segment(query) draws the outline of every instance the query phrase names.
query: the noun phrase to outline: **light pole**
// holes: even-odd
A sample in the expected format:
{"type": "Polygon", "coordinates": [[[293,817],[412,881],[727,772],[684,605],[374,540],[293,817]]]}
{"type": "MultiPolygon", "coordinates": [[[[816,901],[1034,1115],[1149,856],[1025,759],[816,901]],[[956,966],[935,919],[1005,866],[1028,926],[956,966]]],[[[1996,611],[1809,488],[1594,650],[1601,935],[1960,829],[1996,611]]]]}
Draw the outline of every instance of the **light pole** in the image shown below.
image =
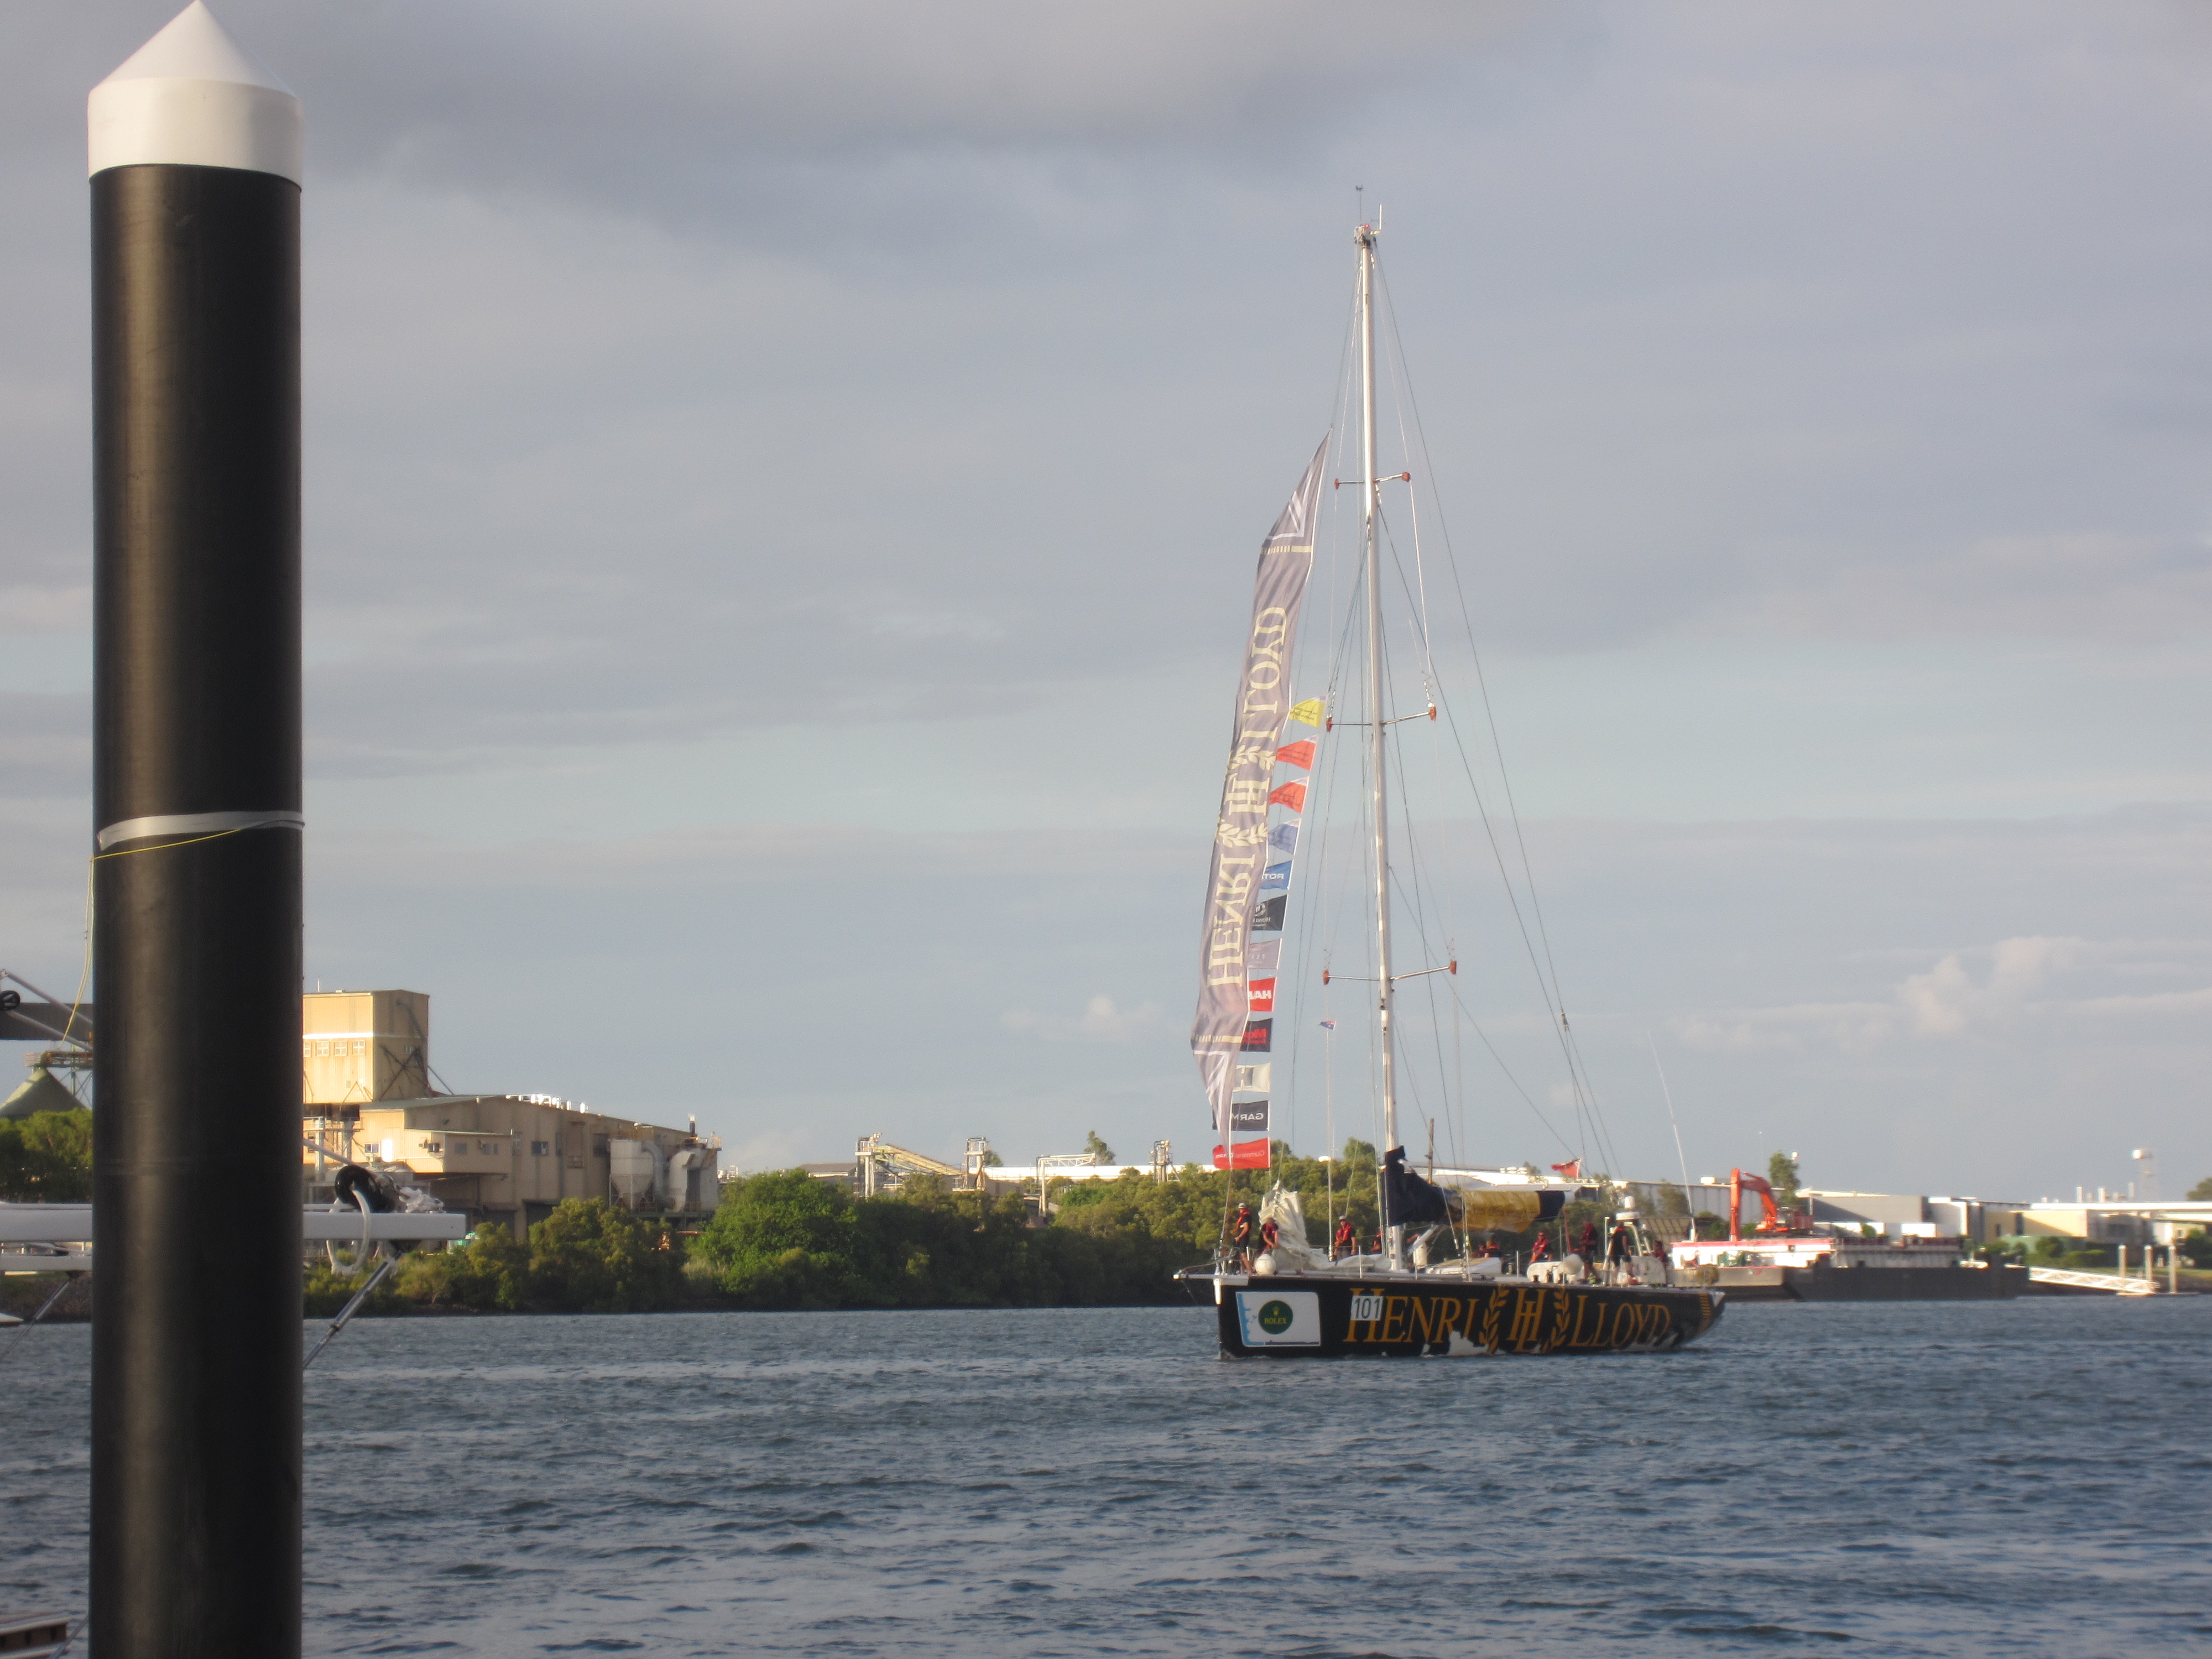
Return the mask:
{"type": "Polygon", "coordinates": [[[2139,1147],[2131,1151],[2130,1158],[2142,1166],[2139,1184],[2142,1199],[2154,1201],[2158,1199],[2156,1153],[2154,1150],[2139,1147]]]}

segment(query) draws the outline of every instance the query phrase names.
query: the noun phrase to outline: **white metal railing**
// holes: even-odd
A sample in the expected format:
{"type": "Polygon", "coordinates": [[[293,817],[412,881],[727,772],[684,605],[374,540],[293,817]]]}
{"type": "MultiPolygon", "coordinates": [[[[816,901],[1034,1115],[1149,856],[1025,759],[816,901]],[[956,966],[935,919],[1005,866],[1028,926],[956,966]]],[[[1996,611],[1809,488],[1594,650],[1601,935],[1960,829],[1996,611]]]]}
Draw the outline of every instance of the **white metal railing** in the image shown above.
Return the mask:
{"type": "MultiPolygon", "coordinates": [[[[90,1269],[93,1208],[91,1205],[0,1203],[0,1272],[78,1272],[90,1269]]],[[[362,1212],[316,1208],[302,1211],[303,1243],[421,1242],[459,1240],[469,1231],[466,1216],[459,1212],[362,1212]]]]}
{"type": "Polygon", "coordinates": [[[2158,1286],[2150,1280],[2113,1273],[2094,1273],[2029,1265],[2031,1281],[2107,1292],[2120,1295],[2151,1295],[2160,1293],[2158,1286]]]}

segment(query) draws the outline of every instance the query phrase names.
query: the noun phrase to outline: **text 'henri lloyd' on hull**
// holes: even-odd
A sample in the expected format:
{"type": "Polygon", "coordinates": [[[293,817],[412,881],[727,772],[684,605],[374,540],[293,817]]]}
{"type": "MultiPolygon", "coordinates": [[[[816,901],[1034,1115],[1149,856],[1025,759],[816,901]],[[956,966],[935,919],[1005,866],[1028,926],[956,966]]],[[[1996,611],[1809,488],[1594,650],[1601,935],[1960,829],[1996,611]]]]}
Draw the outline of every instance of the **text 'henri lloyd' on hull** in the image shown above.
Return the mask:
{"type": "MultiPolygon", "coordinates": [[[[1314,564],[1326,439],[1261,546],[1200,933],[1200,992],[1191,1040],[1217,1139],[1213,1159],[1233,1188],[1239,1170],[1273,1168],[1273,1115],[1271,1094],[1279,982],[1291,988],[1282,946],[1310,780],[1274,782],[1278,768],[1314,775],[1321,741],[1340,726],[1366,729],[1361,793],[1367,831],[1373,963],[1374,1083],[1384,1156],[1375,1182],[1381,1237],[1364,1253],[1347,1228],[1326,1250],[1310,1239],[1300,1195],[1276,1182],[1263,1200],[1256,1235],[1246,1208],[1232,1229],[1225,1200],[1222,1241],[1212,1264],[1179,1274],[1195,1295],[1208,1285],[1218,1310],[1219,1346],[1225,1355],[1412,1357],[1660,1352],[1679,1347],[1711,1330],[1725,1306],[1723,1294],[1669,1285],[1663,1255],[1647,1240],[1595,1274],[1577,1255],[1507,1273],[1493,1239],[1557,1218],[1574,1183],[1538,1182],[1502,1171],[1475,1190],[1448,1191],[1408,1170],[1397,1137],[1394,1003],[1398,980],[1457,970],[1457,962],[1394,974],[1390,921],[1408,895],[1393,882],[1389,815],[1394,738],[1384,652],[1378,537],[1382,483],[1376,462],[1375,372],[1376,229],[1364,223],[1355,232],[1361,425],[1354,479],[1364,497],[1360,549],[1366,629],[1364,720],[1330,719],[1328,696],[1291,701],[1300,605],[1314,564]],[[1494,1242],[1483,1254],[1471,1248],[1477,1234],[1494,1242]],[[1313,732],[1285,743],[1291,723],[1313,732]]],[[[1433,699],[1424,711],[1431,723],[1445,698],[1432,657],[1421,665],[1433,699]]],[[[1640,1222],[1626,1208],[1613,1219],[1617,1237],[1635,1235],[1640,1222]]],[[[1429,629],[1422,616],[1413,632],[1425,645],[1429,629]]]]}

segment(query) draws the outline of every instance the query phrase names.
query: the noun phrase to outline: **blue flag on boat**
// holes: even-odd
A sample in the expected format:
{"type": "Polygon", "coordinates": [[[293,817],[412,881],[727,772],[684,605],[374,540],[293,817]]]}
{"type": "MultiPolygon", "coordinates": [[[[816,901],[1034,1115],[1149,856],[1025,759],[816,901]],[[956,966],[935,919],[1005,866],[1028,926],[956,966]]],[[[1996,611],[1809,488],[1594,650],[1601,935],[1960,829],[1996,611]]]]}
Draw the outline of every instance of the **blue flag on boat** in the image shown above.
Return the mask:
{"type": "Polygon", "coordinates": [[[1267,836],[1267,845],[1270,852],[1287,860],[1294,853],[1300,828],[1297,823],[1286,822],[1276,824],[1270,830],[1267,836]]]}
{"type": "Polygon", "coordinates": [[[1266,866],[1258,886],[1261,892],[1286,892],[1291,882],[1291,862],[1286,861],[1266,866]]]}

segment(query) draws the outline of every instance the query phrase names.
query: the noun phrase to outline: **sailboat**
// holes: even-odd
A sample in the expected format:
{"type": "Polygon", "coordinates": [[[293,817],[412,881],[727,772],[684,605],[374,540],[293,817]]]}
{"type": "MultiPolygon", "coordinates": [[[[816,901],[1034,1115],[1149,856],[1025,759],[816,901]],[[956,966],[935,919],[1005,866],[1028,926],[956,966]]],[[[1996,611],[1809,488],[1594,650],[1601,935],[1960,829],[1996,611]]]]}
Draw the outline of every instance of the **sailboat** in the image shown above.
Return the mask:
{"type": "MultiPolygon", "coordinates": [[[[1403,981],[1458,967],[1456,963],[1402,970],[1393,956],[1392,920],[1406,896],[1394,877],[1389,824],[1395,725],[1437,715],[1437,705],[1394,718],[1387,695],[1382,545],[1383,486],[1411,474],[1378,475],[1376,406],[1376,224],[1357,226],[1358,478],[1335,483],[1358,488],[1364,631],[1364,720],[1336,720],[1322,697],[1293,698],[1301,600],[1314,563],[1329,441],[1326,437],[1262,544],[1213,851],[1200,946],[1200,995],[1191,1042],[1218,1139],[1216,1166],[1232,1171],[1268,1168],[1274,1145],[1269,1100],[1249,1098],[1271,1071],[1285,912],[1309,783],[1278,772],[1313,772],[1317,744],[1339,731],[1364,732],[1363,799],[1373,976],[1365,978],[1375,1060],[1370,1073],[1384,1151],[1376,1177],[1380,1237],[1370,1251],[1317,1247],[1310,1237],[1299,1197],[1279,1186],[1264,1200],[1255,1236],[1232,1239],[1228,1224],[1213,1262],[1179,1276],[1216,1306],[1220,1350],[1228,1357],[1449,1356],[1660,1352],[1680,1347],[1713,1328],[1726,1297],[1707,1286],[1671,1286],[1663,1257],[1649,1254],[1601,1267],[1577,1255],[1524,1265],[1449,1249],[1485,1231],[1525,1231],[1558,1217],[1571,1188],[1556,1182],[1491,1180],[1476,1188],[1449,1191],[1410,1169],[1399,1135],[1398,999],[1403,981]]],[[[1556,1168],[1579,1176],[1579,1160],[1556,1168]]]]}

